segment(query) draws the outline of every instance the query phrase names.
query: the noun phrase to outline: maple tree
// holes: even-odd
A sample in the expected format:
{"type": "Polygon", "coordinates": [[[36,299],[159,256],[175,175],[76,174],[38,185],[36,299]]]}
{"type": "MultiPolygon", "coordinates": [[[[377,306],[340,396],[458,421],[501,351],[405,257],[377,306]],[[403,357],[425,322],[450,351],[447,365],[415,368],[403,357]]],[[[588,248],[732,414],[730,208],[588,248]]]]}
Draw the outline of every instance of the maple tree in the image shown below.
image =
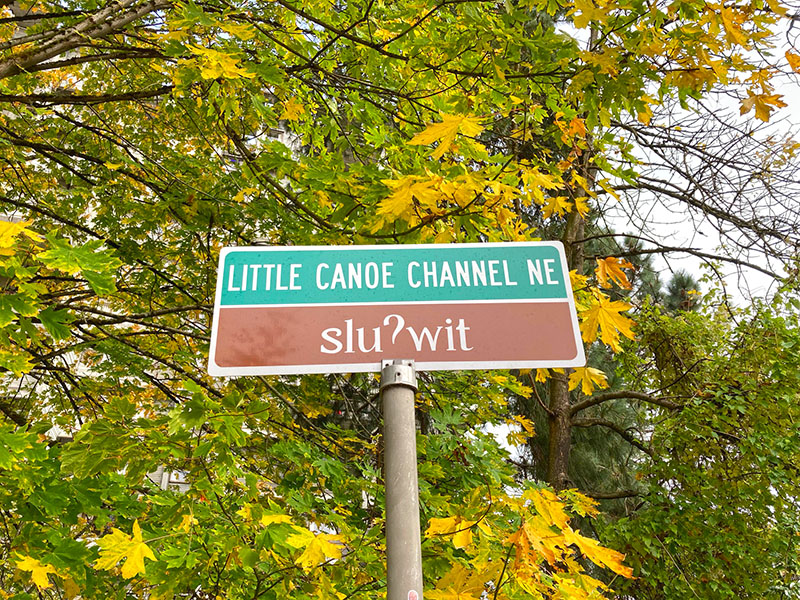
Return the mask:
{"type": "MultiPolygon", "coordinates": [[[[741,248],[756,247],[788,273],[796,256],[797,228],[785,210],[798,145],[786,137],[764,137],[749,121],[769,122],[784,105],[774,83],[782,71],[799,71],[794,49],[770,59],[770,43],[789,13],[777,0],[731,5],[680,1],[357,2],[115,0],[111,2],[4,3],[0,27],[0,201],[7,216],[0,222],[0,365],[3,369],[0,436],[1,590],[4,596],[256,598],[371,598],[383,595],[382,491],[375,377],[369,375],[211,380],[205,372],[217,253],[223,245],[396,243],[562,239],[567,251],[584,340],[594,355],[617,356],[623,369],[622,389],[609,359],[569,372],[428,374],[420,388],[420,474],[426,595],[435,599],[596,598],[621,586],[646,598],[673,581],[677,594],[718,584],[723,566],[748,558],[714,594],[726,598],[766,589],[760,579],[747,589],[739,582],[758,555],[716,557],[710,575],[694,576],[710,565],[689,540],[715,502],[709,494],[683,536],[664,537],[657,509],[681,504],[659,484],[679,478],[685,490],[695,490],[701,470],[682,472],[675,461],[645,463],[642,481],[659,501],[603,532],[610,545],[628,551],[636,580],[620,553],[579,532],[575,523],[596,513],[593,503],[569,487],[573,428],[609,428],[646,454],[648,442],[596,413],[624,401],[651,423],[668,418],[651,440],[711,465],[731,449],[700,459],[694,432],[709,415],[686,399],[731,397],[747,370],[718,377],[728,349],[740,347],[729,323],[708,311],[667,320],[654,313],[631,314],[634,302],[622,292],[636,276],[630,265],[643,253],[681,250],[738,264],[751,262],[740,255],[679,248],[643,229],[644,246],[606,246],[594,257],[590,238],[618,239],[594,225],[609,200],[637,207],[647,194],[710,217],[741,248]],[[536,429],[507,408],[511,396],[545,398],[549,445],[544,473],[548,485],[522,481],[486,424],[503,425],[522,441],[536,429]],[[708,349],[714,338],[694,338],[680,327],[710,328],[726,341],[701,375],[690,362],[673,368],[680,399],[666,397],[651,364],[661,366],[663,348],[653,341],[653,364],[630,341],[651,342],[657,323],[677,329],[664,344],[708,349]],[[717,93],[738,93],[740,126],[711,131],[704,102],[717,93]],[[152,483],[158,469],[181,474],[185,491],[152,483]],[[662,569],[647,568],[647,556],[665,557],[679,550],[685,570],[664,559],[662,569]],[[664,553],[634,543],[664,544],[664,553]]],[[[787,503],[778,522],[759,512],[761,532],[774,542],[762,573],[790,572],[792,526],[787,503]]],[[[780,469],[762,473],[793,500],[792,438],[781,438],[780,469]]],[[[793,328],[773,326],[749,331],[791,346],[793,328]]],[[[787,403],[797,394],[790,377],[783,386],[747,391],[762,400],[777,391],[787,403]]],[[[795,367],[788,352],[757,379],[766,382],[795,367]]],[[[765,455],[759,442],[735,467],[742,474],[765,455]]],[[[768,430],[763,412],[746,412],[757,434],[768,430]]],[[[763,363],[764,348],[747,356],[753,369],[763,363]]],[[[737,529],[722,529],[718,544],[729,544],[737,529]]]]}

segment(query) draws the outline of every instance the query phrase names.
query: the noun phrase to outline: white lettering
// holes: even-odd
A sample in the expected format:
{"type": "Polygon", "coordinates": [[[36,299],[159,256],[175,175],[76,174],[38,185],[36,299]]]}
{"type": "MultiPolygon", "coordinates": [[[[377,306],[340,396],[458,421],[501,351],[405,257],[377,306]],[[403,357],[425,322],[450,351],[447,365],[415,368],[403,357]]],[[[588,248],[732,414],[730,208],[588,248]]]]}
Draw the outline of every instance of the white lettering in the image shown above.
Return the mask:
{"type": "Polygon", "coordinates": [[[377,263],[371,262],[366,264],[366,274],[365,272],[366,285],[368,289],[374,289],[378,286],[380,277],[379,276],[379,271],[377,263]]]}
{"type": "Polygon", "coordinates": [[[515,286],[519,284],[515,281],[511,281],[509,271],[507,260],[503,260],[503,267],[504,273],[505,285],[510,286],[515,286]]]}
{"type": "Polygon", "coordinates": [[[324,340],[333,344],[333,348],[326,348],[324,344],[320,345],[320,350],[322,353],[335,354],[341,351],[343,347],[342,343],[337,339],[342,333],[341,329],[335,328],[328,328],[323,331],[321,335],[324,340]]]}
{"type": "Polygon", "coordinates": [[[463,281],[463,285],[470,286],[469,267],[469,263],[466,261],[461,261],[455,263],[456,270],[457,282],[457,286],[461,287],[463,281]]]}
{"type": "Polygon", "coordinates": [[[286,285],[281,283],[282,275],[282,265],[277,263],[276,268],[276,274],[275,289],[278,291],[285,291],[290,288],[286,285]]]}
{"type": "Polygon", "coordinates": [[[411,261],[408,265],[408,282],[411,288],[419,288],[421,285],[421,281],[413,279],[412,270],[414,267],[419,268],[420,264],[415,261],[411,261]]]}
{"type": "Polygon", "coordinates": [[[450,281],[449,282],[450,287],[455,287],[455,282],[449,263],[443,262],[441,268],[440,283],[440,287],[444,287],[446,281],[450,281]]]}
{"type": "Polygon", "coordinates": [[[391,277],[391,273],[390,268],[394,265],[390,261],[389,263],[383,262],[385,263],[381,263],[382,269],[382,287],[385,289],[390,289],[396,287],[387,280],[391,277]]]}
{"type": "Polygon", "coordinates": [[[469,351],[474,348],[467,346],[466,336],[466,332],[470,330],[470,328],[465,326],[465,322],[463,318],[458,320],[460,321],[456,327],[456,330],[459,334],[459,339],[462,352],[463,351],[469,351]]]}
{"type": "Polygon", "coordinates": [[[431,350],[435,352],[439,333],[443,327],[437,326],[435,335],[434,333],[433,335],[427,327],[423,327],[419,335],[418,335],[413,327],[407,327],[406,330],[411,336],[417,351],[422,351],[423,339],[427,339],[429,345],[431,350]]]}
{"type": "Polygon", "coordinates": [[[446,326],[445,329],[447,336],[447,351],[455,351],[454,342],[453,330],[452,323],[452,319],[448,318],[444,321],[446,326]]]}
{"type": "Polygon", "coordinates": [[[250,268],[253,272],[252,279],[252,283],[251,287],[253,291],[257,290],[258,272],[261,268],[261,265],[251,265],[250,268]]]}
{"type": "Polygon", "coordinates": [[[271,285],[272,273],[275,268],[275,264],[265,264],[267,265],[262,265],[265,269],[266,274],[265,275],[266,279],[265,284],[265,290],[268,291],[271,289],[271,285]]]}
{"type": "Polygon", "coordinates": [[[348,263],[348,283],[349,289],[357,288],[360,289],[362,281],[362,267],[361,263],[348,263]]]}
{"type": "Polygon", "coordinates": [[[429,262],[427,261],[423,263],[423,275],[426,289],[428,287],[437,287],[437,282],[436,277],[437,273],[436,264],[435,262],[429,262]]]}
{"type": "Polygon", "coordinates": [[[490,284],[492,286],[502,286],[502,283],[495,278],[499,275],[498,267],[500,261],[496,260],[491,260],[487,262],[489,266],[490,284]]]}
{"type": "Polygon", "coordinates": [[[300,290],[301,286],[296,282],[299,277],[299,270],[302,266],[302,264],[290,264],[290,290],[300,290]]]}
{"type": "Polygon", "coordinates": [[[404,318],[400,315],[395,314],[391,314],[386,316],[383,322],[383,326],[388,326],[391,319],[396,319],[396,325],[391,340],[393,345],[399,333],[403,330],[405,323],[404,318]]]}
{"type": "Polygon", "coordinates": [[[555,272],[553,265],[555,263],[555,259],[545,259],[544,261],[546,280],[548,284],[558,284],[559,282],[551,277],[555,272]]]}
{"type": "Polygon", "coordinates": [[[228,286],[227,291],[241,291],[241,287],[234,287],[233,285],[235,273],[235,265],[230,265],[229,267],[228,286]]]}
{"type": "Polygon", "coordinates": [[[343,268],[341,264],[337,263],[334,268],[334,272],[333,277],[331,283],[331,290],[336,289],[338,284],[341,288],[346,288],[346,282],[343,268]]]}
{"type": "Polygon", "coordinates": [[[324,263],[320,263],[317,268],[316,273],[316,284],[318,289],[323,290],[328,288],[330,284],[322,282],[321,273],[323,268],[328,269],[330,268],[328,264],[324,263]]]}
{"type": "Polygon", "coordinates": [[[357,328],[358,344],[359,349],[362,353],[373,352],[382,352],[380,341],[380,328],[378,327],[372,329],[374,333],[373,344],[371,348],[365,348],[364,336],[365,328],[357,328]]]}
{"type": "Polygon", "coordinates": [[[530,285],[536,285],[537,281],[539,285],[543,285],[543,281],[542,272],[541,262],[537,259],[535,263],[531,259],[527,259],[527,263],[530,285]]]}
{"type": "Polygon", "coordinates": [[[467,334],[470,330],[462,317],[454,327],[454,319],[446,318],[443,325],[432,327],[422,327],[418,329],[412,326],[407,326],[404,317],[398,314],[389,314],[383,320],[381,326],[371,328],[373,339],[369,339],[368,328],[356,326],[353,319],[345,319],[344,328],[334,327],[324,329],[321,333],[322,343],[319,351],[326,354],[337,354],[341,352],[352,354],[383,353],[384,326],[391,329],[391,345],[397,344],[398,338],[407,333],[418,353],[425,350],[436,351],[443,330],[445,333],[446,345],[445,352],[474,350],[468,345],[467,334]]]}
{"type": "Polygon", "coordinates": [[[353,346],[353,319],[345,319],[346,329],[346,346],[345,353],[354,353],[353,346]]]}
{"type": "Polygon", "coordinates": [[[479,278],[482,286],[486,286],[487,284],[485,268],[485,265],[483,261],[472,261],[473,285],[478,285],[479,278]]]}

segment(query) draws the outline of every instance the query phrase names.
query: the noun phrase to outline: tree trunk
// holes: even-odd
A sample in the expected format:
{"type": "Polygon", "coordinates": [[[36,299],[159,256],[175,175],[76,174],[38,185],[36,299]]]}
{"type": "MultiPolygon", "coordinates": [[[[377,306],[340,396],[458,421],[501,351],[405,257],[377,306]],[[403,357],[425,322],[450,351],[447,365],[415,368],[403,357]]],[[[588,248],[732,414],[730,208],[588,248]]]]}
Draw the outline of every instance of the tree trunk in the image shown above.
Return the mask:
{"type": "MultiPolygon", "coordinates": [[[[571,443],[570,396],[568,385],[569,368],[563,373],[553,373],[549,383],[549,437],[547,465],[547,481],[557,492],[570,486],[568,471],[571,443]]],[[[586,222],[576,210],[569,214],[563,240],[569,270],[583,271],[583,241],[586,222]]]]}
{"type": "Polygon", "coordinates": [[[547,482],[557,491],[569,487],[568,467],[571,444],[570,399],[566,374],[560,374],[554,373],[549,382],[549,393],[550,399],[549,408],[551,413],[549,417],[549,435],[547,473],[547,482]]]}

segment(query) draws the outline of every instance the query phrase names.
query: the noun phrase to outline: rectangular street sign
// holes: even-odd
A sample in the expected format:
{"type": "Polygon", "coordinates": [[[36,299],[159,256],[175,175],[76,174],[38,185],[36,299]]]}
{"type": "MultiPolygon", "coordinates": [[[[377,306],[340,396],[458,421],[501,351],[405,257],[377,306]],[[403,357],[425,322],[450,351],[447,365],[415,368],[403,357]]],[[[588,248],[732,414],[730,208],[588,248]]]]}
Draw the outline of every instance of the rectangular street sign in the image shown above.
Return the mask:
{"type": "Polygon", "coordinates": [[[221,376],[381,371],[382,359],[413,359],[418,370],[564,367],[585,365],[585,361],[563,247],[560,242],[524,242],[520,243],[277,247],[232,247],[221,249],[209,360],[209,374],[221,376]]]}

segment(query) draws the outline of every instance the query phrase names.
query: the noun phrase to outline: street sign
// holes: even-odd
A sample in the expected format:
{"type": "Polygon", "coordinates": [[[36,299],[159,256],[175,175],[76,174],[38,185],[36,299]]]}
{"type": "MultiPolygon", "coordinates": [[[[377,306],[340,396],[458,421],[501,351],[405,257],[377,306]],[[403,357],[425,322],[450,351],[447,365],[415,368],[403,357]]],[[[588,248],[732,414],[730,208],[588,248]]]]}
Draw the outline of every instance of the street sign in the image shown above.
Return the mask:
{"type": "Polygon", "coordinates": [[[411,358],[419,370],[570,367],[585,365],[585,361],[563,247],[559,242],[520,242],[522,243],[279,247],[232,247],[221,250],[218,274],[208,373],[219,376],[380,371],[382,359],[411,358]]]}

